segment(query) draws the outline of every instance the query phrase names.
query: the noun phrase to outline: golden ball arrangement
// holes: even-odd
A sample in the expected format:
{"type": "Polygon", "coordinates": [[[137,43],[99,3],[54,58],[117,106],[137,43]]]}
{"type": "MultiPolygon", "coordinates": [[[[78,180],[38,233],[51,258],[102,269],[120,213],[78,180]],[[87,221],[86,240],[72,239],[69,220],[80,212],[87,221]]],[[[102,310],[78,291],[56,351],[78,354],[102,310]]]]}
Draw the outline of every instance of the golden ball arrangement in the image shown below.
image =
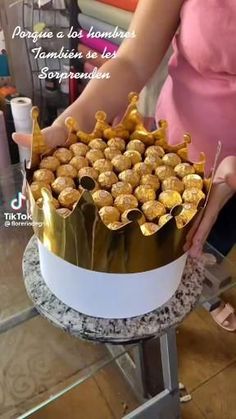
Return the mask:
{"type": "Polygon", "coordinates": [[[130,222],[129,213],[135,210],[140,216],[135,219],[144,235],[150,235],[156,232],[174,217],[178,228],[184,227],[196,214],[199,203],[205,200],[207,191],[206,184],[202,176],[195,172],[194,165],[186,161],[182,160],[178,152],[170,152],[168,148],[158,144],[158,140],[150,145],[131,135],[129,141],[125,135],[122,139],[118,136],[102,136],[98,138],[92,138],[82,142],[82,139],[72,145],[60,147],[52,151],[52,155],[42,156],[39,166],[33,175],[32,182],[30,186],[31,192],[39,208],[43,207],[42,189],[46,188],[52,195],[52,204],[59,216],[68,217],[74,209],[84,191],[86,184],[82,181],[84,177],[93,178],[94,187],[91,193],[94,203],[97,207],[101,220],[109,229],[114,230],[120,229],[130,222]],[[171,212],[175,206],[181,206],[179,214],[174,216],[171,212]]]}

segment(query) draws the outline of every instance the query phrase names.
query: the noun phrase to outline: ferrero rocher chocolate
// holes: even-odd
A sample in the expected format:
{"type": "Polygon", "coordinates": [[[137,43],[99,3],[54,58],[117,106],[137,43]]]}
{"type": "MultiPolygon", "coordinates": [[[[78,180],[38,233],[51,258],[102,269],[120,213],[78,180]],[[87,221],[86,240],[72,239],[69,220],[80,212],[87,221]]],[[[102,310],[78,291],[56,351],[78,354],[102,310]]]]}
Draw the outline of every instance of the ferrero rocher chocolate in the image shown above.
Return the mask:
{"type": "Polygon", "coordinates": [[[160,227],[156,224],[149,222],[147,222],[143,224],[142,223],[141,227],[140,227],[143,234],[143,235],[148,236],[153,234],[157,232],[159,228],[160,227]]]}
{"type": "Polygon", "coordinates": [[[51,186],[54,193],[58,195],[59,194],[66,188],[68,187],[75,188],[75,184],[72,178],[70,177],[59,177],[55,179],[51,186]]]}
{"type": "Polygon", "coordinates": [[[116,208],[112,206],[104,206],[99,210],[99,214],[102,220],[106,225],[116,222],[120,220],[120,213],[117,208],[116,208]]]}
{"type": "Polygon", "coordinates": [[[118,155],[112,159],[112,163],[114,167],[117,172],[121,172],[125,170],[130,169],[132,165],[130,158],[126,156],[122,155],[118,155]]]}
{"type": "Polygon", "coordinates": [[[166,210],[164,205],[160,202],[155,200],[151,200],[144,203],[142,207],[143,212],[148,221],[154,221],[159,218],[166,213],[166,210]]]}
{"type": "Polygon", "coordinates": [[[96,206],[97,206],[100,208],[106,206],[110,206],[113,204],[113,200],[112,196],[108,191],[104,190],[96,190],[92,195],[94,201],[96,206]]]}
{"type": "Polygon", "coordinates": [[[62,217],[66,217],[70,215],[71,213],[71,211],[67,208],[60,208],[56,210],[58,214],[62,216],[62,217]]]}
{"type": "Polygon", "coordinates": [[[126,147],[126,145],[125,141],[121,138],[117,137],[113,138],[112,138],[108,141],[107,145],[110,147],[113,147],[120,150],[120,151],[124,151],[126,147]]]}
{"type": "Polygon", "coordinates": [[[129,169],[122,172],[118,175],[120,181],[127,182],[134,188],[139,185],[140,180],[140,176],[138,173],[131,169],[129,169]]]}
{"type": "Polygon", "coordinates": [[[33,180],[36,181],[40,182],[44,182],[48,184],[52,183],[54,181],[55,177],[52,171],[47,169],[39,169],[35,171],[33,175],[33,180]]]}
{"type": "Polygon", "coordinates": [[[126,152],[125,150],[124,156],[127,156],[131,161],[132,165],[136,165],[135,164],[140,162],[142,161],[142,157],[140,153],[138,151],[134,150],[127,150],[126,152]]]}
{"type": "Polygon", "coordinates": [[[130,209],[137,208],[138,206],[138,202],[135,196],[134,196],[130,194],[123,194],[125,195],[120,195],[115,199],[114,204],[117,209],[122,213],[130,209]]]}
{"type": "Polygon", "coordinates": [[[56,157],[52,156],[47,156],[49,157],[44,157],[41,161],[39,167],[42,169],[47,169],[53,171],[53,172],[57,170],[57,169],[60,165],[60,162],[56,157]]]}
{"type": "Polygon", "coordinates": [[[57,172],[57,177],[62,176],[70,176],[68,177],[76,178],[77,176],[77,171],[75,167],[72,167],[74,166],[70,164],[66,164],[58,167],[57,172]]]}
{"type": "Polygon", "coordinates": [[[162,185],[162,189],[163,191],[168,190],[173,190],[178,192],[181,194],[183,193],[184,189],[184,185],[182,181],[177,177],[176,176],[172,176],[168,178],[164,180],[163,179],[162,185]]]}
{"type": "Polygon", "coordinates": [[[110,171],[112,171],[113,167],[113,165],[110,160],[104,159],[99,159],[95,161],[93,165],[94,169],[98,171],[100,173],[110,171]]]}
{"type": "Polygon", "coordinates": [[[50,185],[44,182],[43,182],[36,181],[31,183],[30,188],[33,196],[36,201],[42,196],[41,193],[42,188],[45,188],[49,190],[49,191],[51,190],[50,185]]]}
{"type": "Polygon", "coordinates": [[[117,149],[119,148],[111,147],[107,147],[104,151],[105,158],[111,160],[118,155],[121,155],[121,150],[117,149]]]}
{"type": "Polygon", "coordinates": [[[168,153],[163,156],[162,160],[165,165],[170,166],[174,168],[177,165],[181,163],[181,158],[175,153],[168,153]]]}
{"type": "Polygon", "coordinates": [[[89,151],[89,147],[86,144],[82,143],[76,143],[74,144],[73,144],[69,147],[72,152],[75,156],[85,156],[88,151],[89,151]]]}
{"type": "Polygon", "coordinates": [[[201,190],[197,188],[186,188],[182,196],[185,203],[186,202],[187,202],[195,204],[197,206],[201,200],[205,199],[205,195],[202,190],[201,190]]]}
{"type": "Polygon", "coordinates": [[[165,224],[172,218],[174,218],[170,215],[172,214],[167,213],[169,214],[165,214],[160,217],[158,221],[158,225],[161,227],[165,224]]]}
{"type": "Polygon", "coordinates": [[[153,145],[155,146],[151,146],[147,147],[146,151],[145,152],[145,156],[156,156],[162,158],[164,155],[165,154],[164,150],[161,146],[153,145]]]}
{"type": "Polygon", "coordinates": [[[182,199],[180,194],[176,191],[171,190],[168,190],[161,192],[158,198],[158,199],[166,208],[171,209],[175,206],[178,205],[180,205],[182,203],[182,199]]]}
{"type": "MultiPolygon", "coordinates": [[[[101,189],[100,185],[94,180],[94,184],[95,184],[94,188],[91,190],[88,191],[92,194],[96,191],[101,189]]],[[[82,185],[79,185],[78,190],[79,190],[81,194],[86,190],[84,189],[86,188],[82,187],[82,185]]]]}
{"type": "Polygon", "coordinates": [[[107,146],[107,143],[101,139],[100,138],[96,138],[98,139],[95,139],[89,142],[89,147],[92,149],[97,149],[103,151],[104,151],[107,146]]]}
{"type": "Polygon", "coordinates": [[[162,159],[156,155],[149,155],[145,158],[144,163],[145,163],[149,166],[151,166],[153,171],[155,171],[155,169],[159,166],[163,165],[162,159]]]}
{"type": "Polygon", "coordinates": [[[79,191],[71,187],[67,187],[59,194],[58,199],[58,200],[63,207],[67,208],[72,209],[74,204],[79,200],[81,195],[79,191]]]}
{"type": "MultiPolygon", "coordinates": [[[[122,212],[121,219],[121,221],[125,223],[132,221],[129,219],[129,215],[130,211],[133,211],[129,209],[130,210],[126,210],[123,214],[122,212]]],[[[145,223],[146,221],[145,217],[144,216],[141,212],[142,211],[138,211],[140,212],[140,218],[137,219],[138,224],[141,225],[145,223]]]]}
{"type": "Polygon", "coordinates": [[[89,150],[86,154],[86,157],[91,164],[92,164],[97,161],[97,160],[105,158],[104,157],[104,155],[102,151],[100,151],[102,150],[93,149],[89,150]]]}
{"type": "Polygon", "coordinates": [[[178,229],[179,228],[181,228],[185,226],[194,216],[197,212],[197,210],[196,206],[192,203],[184,203],[182,206],[182,210],[180,214],[175,217],[178,229]]]}
{"type": "Polygon", "coordinates": [[[88,159],[82,156],[75,155],[72,159],[71,159],[69,164],[75,168],[78,172],[81,168],[88,167],[89,165],[89,163],[88,159]]]}
{"type": "Polygon", "coordinates": [[[170,166],[163,165],[158,167],[157,167],[155,172],[158,177],[161,180],[159,181],[163,181],[169,177],[174,176],[175,176],[175,174],[174,169],[170,166]]]}
{"type": "Polygon", "coordinates": [[[141,154],[143,154],[145,150],[145,146],[143,142],[139,140],[131,140],[127,145],[127,150],[132,150],[137,151],[141,154]]]}
{"type": "Polygon", "coordinates": [[[111,192],[113,197],[115,198],[120,195],[123,194],[132,194],[132,187],[130,183],[121,181],[112,185],[111,192]]]}
{"type": "Polygon", "coordinates": [[[194,168],[191,164],[187,163],[181,163],[177,165],[174,170],[177,175],[182,178],[187,175],[189,174],[193,174],[195,173],[195,169],[194,168]]]}
{"type": "MultiPolygon", "coordinates": [[[[60,205],[57,199],[53,197],[52,196],[52,201],[51,201],[53,206],[57,209],[61,206],[60,205]]],[[[41,208],[43,207],[43,199],[42,197],[40,198],[36,201],[37,205],[41,208]]]]}
{"type": "Polygon", "coordinates": [[[117,183],[118,181],[118,179],[116,175],[113,171],[107,171],[101,173],[98,178],[98,181],[101,187],[105,189],[109,189],[113,186],[112,185],[117,183]]]}
{"type": "Polygon", "coordinates": [[[141,178],[141,185],[147,185],[151,186],[156,192],[160,187],[160,182],[157,176],[156,175],[148,174],[147,175],[143,175],[141,178]]]}
{"type": "Polygon", "coordinates": [[[124,226],[125,224],[125,223],[118,221],[108,224],[108,228],[112,230],[116,230],[124,226]]]}
{"type": "Polygon", "coordinates": [[[195,188],[202,189],[203,187],[203,181],[200,175],[196,174],[190,174],[183,177],[183,181],[185,188],[195,188]]]}
{"type": "Polygon", "coordinates": [[[135,172],[139,174],[139,176],[145,175],[147,174],[151,174],[153,170],[152,166],[149,164],[145,162],[139,162],[141,163],[136,163],[133,168],[135,172]]]}
{"type": "Polygon", "coordinates": [[[72,151],[64,147],[59,147],[53,154],[54,158],[55,157],[63,164],[70,163],[68,162],[72,159],[73,155],[72,151]]]}
{"type": "Polygon", "coordinates": [[[134,192],[135,196],[138,200],[142,204],[148,201],[150,201],[155,200],[156,196],[156,193],[154,189],[149,185],[141,185],[137,187],[134,192]]]}
{"type": "Polygon", "coordinates": [[[78,175],[79,179],[80,179],[85,176],[88,176],[96,180],[98,178],[99,174],[99,172],[95,169],[92,167],[83,167],[79,170],[78,175]]]}

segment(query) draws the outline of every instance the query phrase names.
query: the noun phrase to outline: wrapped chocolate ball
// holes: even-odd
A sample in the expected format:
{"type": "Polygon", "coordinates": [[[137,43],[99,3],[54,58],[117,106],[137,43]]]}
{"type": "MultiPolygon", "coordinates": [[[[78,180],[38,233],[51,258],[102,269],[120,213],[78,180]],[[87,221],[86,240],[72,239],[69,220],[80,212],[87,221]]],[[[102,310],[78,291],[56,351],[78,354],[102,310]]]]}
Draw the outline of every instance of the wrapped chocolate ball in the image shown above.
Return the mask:
{"type": "Polygon", "coordinates": [[[167,223],[171,218],[174,218],[171,216],[172,215],[168,213],[163,215],[159,218],[158,223],[158,225],[161,227],[167,223]]]}
{"type": "Polygon", "coordinates": [[[131,169],[129,169],[122,172],[118,175],[120,181],[127,182],[134,188],[139,185],[140,180],[140,176],[138,173],[131,169]]]}
{"type": "Polygon", "coordinates": [[[36,202],[42,196],[41,192],[42,188],[45,188],[51,191],[50,185],[44,182],[42,182],[36,181],[31,183],[30,188],[33,196],[36,202]]]}
{"type": "Polygon", "coordinates": [[[52,171],[47,169],[39,169],[35,171],[33,175],[33,179],[34,181],[43,182],[49,184],[50,184],[54,181],[55,177],[52,171]]]}
{"type": "Polygon", "coordinates": [[[144,203],[142,207],[143,212],[148,221],[154,221],[158,219],[167,212],[164,205],[160,202],[155,200],[151,200],[144,203]]]}
{"type": "Polygon", "coordinates": [[[118,179],[116,175],[113,171],[107,171],[101,173],[98,178],[98,181],[100,185],[103,189],[109,189],[113,186],[112,185],[117,183],[118,181],[118,179]]]}
{"type": "Polygon", "coordinates": [[[182,210],[180,214],[175,217],[178,229],[183,227],[194,217],[197,212],[197,209],[195,205],[191,203],[184,203],[182,207],[182,210]]]}
{"type": "Polygon", "coordinates": [[[147,147],[146,152],[145,150],[145,154],[146,158],[148,156],[155,156],[161,158],[163,157],[165,153],[163,148],[160,146],[155,145],[147,147]]]}
{"type": "Polygon", "coordinates": [[[89,143],[89,147],[92,149],[97,149],[103,151],[104,151],[107,146],[107,143],[100,138],[96,138],[98,139],[91,140],[89,143]]]}
{"type": "Polygon", "coordinates": [[[182,203],[182,199],[180,194],[176,191],[171,190],[168,190],[161,192],[158,198],[158,199],[166,208],[171,209],[175,206],[178,205],[180,205],[182,203]]]}
{"type": "Polygon", "coordinates": [[[141,230],[143,234],[143,235],[148,236],[149,236],[157,232],[159,228],[160,227],[156,224],[149,222],[147,222],[141,225],[141,230]]]}
{"type": "Polygon", "coordinates": [[[66,217],[68,217],[71,213],[71,211],[67,208],[60,208],[55,211],[61,216],[65,218],[66,217]]]}
{"type": "Polygon", "coordinates": [[[143,185],[147,185],[151,186],[156,192],[160,187],[160,183],[159,179],[156,175],[148,174],[147,175],[143,175],[141,178],[140,184],[143,185]]]}
{"type": "Polygon", "coordinates": [[[87,167],[89,166],[89,162],[88,159],[82,156],[75,155],[70,161],[70,165],[72,166],[78,171],[82,168],[87,167]]]}
{"type": "Polygon", "coordinates": [[[135,165],[137,163],[142,162],[142,157],[140,153],[138,151],[134,150],[127,150],[126,152],[125,150],[124,156],[127,156],[131,161],[132,165],[135,165]]]}
{"type": "Polygon", "coordinates": [[[96,150],[92,149],[90,150],[86,153],[86,157],[91,164],[92,164],[97,161],[97,160],[105,158],[104,157],[104,155],[102,151],[100,150],[96,150]]]}
{"type": "Polygon", "coordinates": [[[79,191],[71,187],[67,187],[59,194],[58,199],[59,202],[63,207],[67,208],[72,209],[74,204],[77,203],[80,198],[81,195],[79,191]]]}
{"type": "MultiPolygon", "coordinates": [[[[57,209],[61,206],[60,205],[57,199],[53,197],[51,203],[52,201],[52,205],[57,209]]],[[[36,201],[37,205],[41,208],[43,207],[43,199],[42,197],[40,198],[36,201]]]]}
{"type": "MultiPolygon", "coordinates": [[[[121,216],[121,221],[124,223],[130,222],[131,221],[129,217],[130,211],[133,211],[129,209],[129,210],[124,211],[121,216]]],[[[144,216],[141,212],[142,211],[138,211],[140,212],[140,218],[137,219],[138,224],[141,225],[145,223],[146,221],[146,220],[144,216]]]]}
{"type": "Polygon", "coordinates": [[[203,186],[203,179],[197,174],[190,174],[183,177],[183,181],[185,188],[197,188],[201,190],[202,190],[203,186]]]}
{"type": "Polygon", "coordinates": [[[144,163],[147,164],[149,166],[151,166],[153,171],[155,171],[155,169],[159,166],[163,165],[162,159],[159,157],[155,155],[149,155],[145,158],[144,163]]]}
{"type": "Polygon", "coordinates": [[[141,163],[136,163],[133,168],[135,172],[139,174],[139,176],[145,175],[148,174],[152,174],[153,169],[151,165],[151,164],[144,162],[139,162],[141,163]]]}
{"type": "Polygon", "coordinates": [[[84,157],[89,150],[89,148],[86,144],[82,143],[74,143],[76,144],[72,144],[69,148],[75,156],[80,156],[84,157]]]}
{"type": "Polygon", "coordinates": [[[165,165],[170,166],[174,168],[177,165],[181,163],[181,158],[175,153],[168,153],[163,156],[162,160],[165,165]]]}
{"type": "Polygon", "coordinates": [[[126,156],[122,155],[118,155],[112,159],[112,163],[114,167],[117,172],[121,172],[131,168],[132,164],[130,158],[126,156]]]}
{"type": "Polygon", "coordinates": [[[175,174],[181,178],[189,174],[193,174],[195,173],[195,169],[194,168],[191,164],[187,163],[180,163],[174,168],[175,174]]]}
{"type": "Polygon", "coordinates": [[[111,147],[107,147],[104,151],[105,158],[109,160],[111,160],[118,155],[121,155],[121,150],[117,149],[119,148],[111,147]]]}
{"type": "Polygon", "coordinates": [[[68,176],[74,178],[78,177],[77,176],[77,171],[74,166],[70,164],[66,164],[58,167],[57,172],[57,177],[62,176],[68,176]]]}
{"type": "Polygon", "coordinates": [[[170,166],[163,165],[156,168],[155,172],[158,177],[160,181],[163,181],[168,178],[175,175],[174,169],[170,166]]]}
{"type": "Polygon", "coordinates": [[[68,187],[75,188],[75,184],[72,178],[70,177],[59,177],[55,179],[51,186],[54,193],[58,195],[66,188],[68,187]]]}
{"type": "Polygon", "coordinates": [[[115,200],[114,204],[117,209],[122,213],[130,209],[137,208],[138,206],[138,202],[135,196],[134,196],[130,194],[125,194],[123,195],[119,195],[115,200]]]}
{"type": "Polygon", "coordinates": [[[120,220],[120,213],[117,208],[116,208],[112,206],[104,206],[99,210],[99,214],[104,224],[108,225],[112,223],[116,222],[120,220]]]}
{"type": "Polygon", "coordinates": [[[62,147],[59,147],[53,154],[54,158],[55,157],[63,164],[70,163],[68,162],[72,159],[73,155],[72,151],[66,148],[62,147]]]}
{"type": "Polygon", "coordinates": [[[96,190],[92,195],[94,202],[97,207],[101,208],[105,206],[112,206],[113,202],[113,198],[111,194],[108,191],[104,190],[96,190]]]}
{"type": "Polygon", "coordinates": [[[56,157],[52,156],[47,156],[49,157],[45,157],[41,160],[40,165],[39,164],[40,169],[47,169],[51,171],[55,172],[60,165],[60,162],[56,157]]]}
{"type": "Polygon", "coordinates": [[[116,230],[124,226],[125,224],[125,223],[118,221],[108,224],[108,228],[112,230],[116,230]]]}
{"type": "Polygon", "coordinates": [[[156,193],[154,189],[151,186],[147,185],[140,185],[135,189],[134,194],[138,201],[143,204],[148,201],[152,201],[156,199],[156,193]]]}
{"type": "Polygon", "coordinates": [[[93,165],[94,169],[98,171],[100,173],[106,172],[108,171],[112,171],[113,167],[113,165],[111,161],[106,159],[99,159],[95,161],[93,165]]]}
{"type": "Polygon", "coordinates": [[[117,137],[113,138],[112,138],[108,141],[107,145],[110,147],[113,147],[120,150],[121,152],[125,150],[126,146],[126,144],[124,140],[124,139],[117,137]]]}
{"type": "Polygon", "coordinates": [[[199,202],[204,199],[206,197],[203,191],[197,188],[186,188],[182,196],[184,201],[184,202],[188,202],[193,204],[196,206],[198,206],[199,202]]]}
{"type": "Polygon", "coordinates": [[[175,176],[171,176],[164,180],[163,179],[162,185],[162,189],[163,191],[168,190],[173,190],[178,192],[181,194],[183,193],[184,189],[184,185],[182,181],[177,177],[175,176]]]}
{"type": "Polygon", "coordinates": [[[123,194],[132,194],[132,187],[130,183],[121,181],[112,185],[111,192],[113,197],[115,198],[120,195],[123,194]]]}
{"type": "Polygon", "coordinates": [[[127,150],[131,150],[139,152],[141,154],[143,154],[145,151],[145,145],[142,141],[138,140],[131,140],[127,145],[127,150]]]}
{"type": "Polygon", "coordinates": [[[94,179],[94,180],[98,179],[99,173],[97,170],[92,167],[83,167],[79,170],[78,175],[79,179],[80,179],[85,176],[88,176],[94,179]]]}

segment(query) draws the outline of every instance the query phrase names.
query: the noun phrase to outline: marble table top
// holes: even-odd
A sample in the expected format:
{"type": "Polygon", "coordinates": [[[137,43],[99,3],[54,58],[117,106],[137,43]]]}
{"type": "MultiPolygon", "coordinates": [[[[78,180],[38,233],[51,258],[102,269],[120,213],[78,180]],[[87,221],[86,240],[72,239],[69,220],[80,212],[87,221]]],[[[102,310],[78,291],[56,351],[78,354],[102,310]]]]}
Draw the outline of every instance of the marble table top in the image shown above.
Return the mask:
{"type": "Polygon", "coordinates": [[[127,319],[108,319],[96,318],[85,315],[69,307],[57,298],[50,290],[46,284],[41,274],[39,260],[37,242],[36,238],[32,236],[25,250],[23,260],[23,272],[26,290],[34,305],[40,314],[56,326],[79,338],[101,342],[118,343],[133,342],[165,333],[169,328],[178,326],[183,320],[193,309],[197,303],[202,291],[202,285],[204,278],[204,269],[201,264],[192,259],[188,258],[186,266],[181,283],[178,289],[171,299],[163,306],[147,314],[140,316],[127,319]]]}

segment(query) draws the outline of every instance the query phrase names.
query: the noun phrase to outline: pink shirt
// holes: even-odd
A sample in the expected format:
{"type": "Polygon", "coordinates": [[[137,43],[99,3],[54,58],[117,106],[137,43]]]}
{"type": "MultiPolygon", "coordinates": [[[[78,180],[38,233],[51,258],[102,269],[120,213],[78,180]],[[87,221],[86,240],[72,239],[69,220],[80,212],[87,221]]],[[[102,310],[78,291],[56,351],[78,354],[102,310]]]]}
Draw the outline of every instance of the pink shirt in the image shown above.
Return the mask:
{"type": "Polygon", "coordinates": [[[207,168],[211,167],[214,159],[217,142],[222,141],[222,149],[221,158],[229,155],[236,154],[236,0],[185,0],[181,12],[181,19],[180,30],[174,41],[174,52],[169,62],[169,73],[158,100],[156,112],[156,119],[166,119],[169,124],[169,141],[174,144],[181,141],[184,133],[189,132],[192,136],[191,159],[197,159],[200,151],[205,151],[208,162],[207,168]]]}

